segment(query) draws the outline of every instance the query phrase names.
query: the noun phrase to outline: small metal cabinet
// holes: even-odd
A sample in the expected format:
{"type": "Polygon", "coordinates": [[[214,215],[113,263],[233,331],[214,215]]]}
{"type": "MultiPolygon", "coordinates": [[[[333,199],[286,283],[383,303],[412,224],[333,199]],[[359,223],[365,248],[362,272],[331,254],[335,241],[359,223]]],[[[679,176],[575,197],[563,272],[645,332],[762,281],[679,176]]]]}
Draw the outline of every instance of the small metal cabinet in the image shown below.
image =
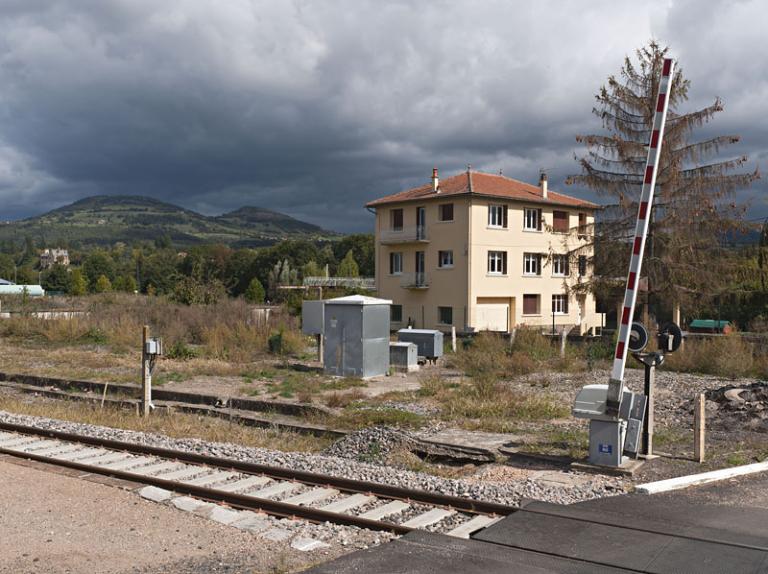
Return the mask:
{"type": "Polygon", "coordinates": [[[418,350],[418,356],[427,358],[431,361],[443,356],[443,333],[437,330],[419,329],[406,329],[398,330],[397,334],[399,342],[407,342],[416,343],[418,350]]]}
{"type": "Polygon", "coordinates": [[[325,374],[366,378],[386,374],[389,369],[390,300],[386,300],[358,295],[325,300],[323,333],[325,338],[325,345],[323,354],[325,374]]]}
{"type": "Polygon", "coordinates": [[[390,354],[390,364],[393,369],[400,372],[409,372],[419,370],[418,359],[418,352],[417,347],[414,343],[400,342],[390,342],[389,346],[390,354]]]}

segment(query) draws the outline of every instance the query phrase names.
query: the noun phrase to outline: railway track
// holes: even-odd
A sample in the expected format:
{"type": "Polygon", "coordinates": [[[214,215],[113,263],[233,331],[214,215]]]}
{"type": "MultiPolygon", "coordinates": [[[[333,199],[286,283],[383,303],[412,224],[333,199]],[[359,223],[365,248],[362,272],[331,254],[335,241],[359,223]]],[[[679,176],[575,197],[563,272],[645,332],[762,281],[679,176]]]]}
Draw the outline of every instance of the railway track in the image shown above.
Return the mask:
{"type": "Polygon", "coordinates": [[[110,476],[245,510],[257,511],[284,518],[301,519],[318,523],[328,522],[402,534],[423,528],[463,539],[516,510],[510,506],[398,487],[192,453],[0,422],[0,453],[95,474],[110,476]]]}

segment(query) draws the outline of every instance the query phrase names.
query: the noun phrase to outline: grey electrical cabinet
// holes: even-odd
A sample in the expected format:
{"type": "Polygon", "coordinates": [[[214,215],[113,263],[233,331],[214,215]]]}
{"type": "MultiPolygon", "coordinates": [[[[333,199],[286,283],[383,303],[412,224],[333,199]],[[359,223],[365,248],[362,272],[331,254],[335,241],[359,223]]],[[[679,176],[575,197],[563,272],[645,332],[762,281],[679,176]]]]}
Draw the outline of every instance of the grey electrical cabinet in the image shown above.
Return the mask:
{"type": "Polygon", "coordinates": [[[307,335],[319,335],[323,334],[324,322],[324,309],[325,301],[321,300],[306,300],[302,302],[302,332],[307,335]]]}
{"type": "Polygon", "coordinates": [[[399,342],[407,342],[416,343],[419,357],[424,357],[431,360],[435,360],[443,355],[443,333],[437,330],[419,329],[402,329],[397,332],[399,342]]]}
{"type": "Polygon", "coordinates": [[[393,369],[400,372],[409,372],[419,370],[417,346],[413,343],[401,342],[390,342],[389,346],[390,354],[390,364],[393,369]]]}
{"type": "Polygon", "coordinates": [[[365,378],[387,374],[389,367],[390,301],[358,295],[325,300],[323,333],[325,338],[325,345],[323,354],[325,374],[339,376],[360,377],[365,378]]]}

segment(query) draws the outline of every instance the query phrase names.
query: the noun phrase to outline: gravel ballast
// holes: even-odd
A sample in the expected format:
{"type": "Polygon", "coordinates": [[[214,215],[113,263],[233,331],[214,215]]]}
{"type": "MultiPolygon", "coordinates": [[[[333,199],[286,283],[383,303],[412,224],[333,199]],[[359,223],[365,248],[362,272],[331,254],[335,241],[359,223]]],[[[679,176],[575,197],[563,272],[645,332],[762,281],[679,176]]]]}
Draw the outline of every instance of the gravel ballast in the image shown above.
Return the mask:
{"type": "Polygon", "coordinates": [[[10,423],[158,447],[287,468],[440,493],[517,506],[522,499],[534,499],[563,504],[568,504],[625,492],[625,483],[619,478],[586,475],[588,479],[576,485],[565,487],[554,486],[529,478],[501,483],[486,484],[459,479],[451,479],[344,458],[341,454],[349,456],[359,443],[371,443],[364,433],[373,432],[376,440],[386,441],[380,429],[367,429],[355,434],[357,438],[345,439],[346,445],[332,451],[336,455],[291,453],[224,443],[207,442],[197,439],[176,439],[160,435],[16,414],[0,411],[0,420],[10,423]]]}

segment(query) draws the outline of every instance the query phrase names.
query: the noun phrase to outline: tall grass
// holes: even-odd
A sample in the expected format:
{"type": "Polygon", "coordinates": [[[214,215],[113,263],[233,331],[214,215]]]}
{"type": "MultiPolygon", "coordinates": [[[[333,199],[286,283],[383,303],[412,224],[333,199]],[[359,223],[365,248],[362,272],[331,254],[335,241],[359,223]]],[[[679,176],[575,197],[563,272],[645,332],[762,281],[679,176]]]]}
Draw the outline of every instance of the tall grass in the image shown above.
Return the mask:
{"type": "Polygon", "coordinates": [[[768,375],[768,355],[754,343],[743,338],[736,333],[717,337],[687,340],[682,348],[675,353],[669,354],[664,364],[664,368],[668,370],[708,374],[731,378],[768,375]]]}
{"type": "Polygon", "coordinates": [[[283,346],[282,354],[292,355],[301,352],[306,341],[297,329],[297,322],[292,316],[273,314],[268,322],[255,320],[251,306],[241,300],[226,299],[214,305],[179,305],[164,298],[114,294],[81,298],[82,314],[71,318],[43,319],[24,314],[0,321],[0,336],[16,336],[41,339],[48,342],[68,344],[87,343],[108,344],[116,353],[139,349],[143,324],[149,325],[153,334],[163,337],[166,349],[177,349],[184,356],[199,356],[236,362],[246,362],[266,353],[268,349],[268,338],[279,330],[290,344],[283,346]]]}

